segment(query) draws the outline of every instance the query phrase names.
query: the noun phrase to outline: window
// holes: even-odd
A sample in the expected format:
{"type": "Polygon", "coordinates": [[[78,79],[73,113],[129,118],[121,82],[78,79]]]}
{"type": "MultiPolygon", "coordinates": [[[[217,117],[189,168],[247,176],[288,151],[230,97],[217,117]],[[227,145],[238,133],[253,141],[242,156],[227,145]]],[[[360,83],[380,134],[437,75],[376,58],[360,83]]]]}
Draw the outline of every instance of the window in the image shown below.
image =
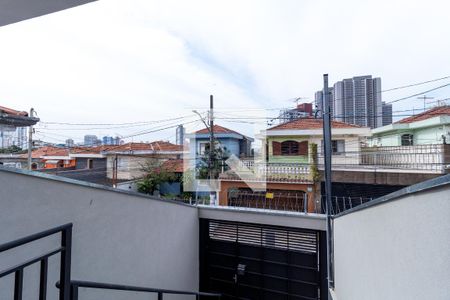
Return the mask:
{"type": "Polygon", "coordinates": [[[199,143],[199,155],[204,155],[205,153],[205,152],[209,151],[210,146],[209,142],[201,142],[203,143],[199,143]]]}
{"type": "Polygon", "coordinates": [[[88,169],[92,169],[93,167],[93,160],[92,159],[88,159],[87,162],[87,167],[88,169]]]}
{"type": "Polygon", "coordinates": [[[345,141],[343,140],[332,140],[332,153],[335,154],[344,153],[345,151],[345,141]]]}
{"type": "MultiPolygon", "coordinates": [[[[345,151],[345,140],[332,140],[332,154],[343,154],[345,151]]],[[[322,139],[321,146],[321,152],[323,155],[324,151],[324,143],[322,139]]]]}
{"type": "Polygon", "coordinates": [[[299,155],[299,143],[295,141],[285,141],[281,143],[281,155],[299,155]]]}
{"type": "Polygon", "coordinates": [[[273,155],[293,156],[308,155],[308,141],[296,142],[298,141],[287,140],[289,141],[279,142],[273,141],[272,144],[272,151],[273,155]]]}
{"type": "Polygon", "coordinates": [[[401,145],[404,146],[412,146],[413,144],[413,134],[403,134],[401,137],[401,145]]]}

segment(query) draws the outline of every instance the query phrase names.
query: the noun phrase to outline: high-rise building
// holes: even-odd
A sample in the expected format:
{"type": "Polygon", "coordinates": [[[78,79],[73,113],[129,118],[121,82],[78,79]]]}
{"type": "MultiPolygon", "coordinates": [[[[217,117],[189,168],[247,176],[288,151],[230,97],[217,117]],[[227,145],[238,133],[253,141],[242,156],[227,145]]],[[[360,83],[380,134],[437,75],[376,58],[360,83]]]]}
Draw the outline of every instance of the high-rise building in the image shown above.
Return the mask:
{"type": "Polygon", "coordinates": [[[84,145],[87,146],[93,146],[98,144],[98,139],[96,135],[85,135],[84,138],[84,145]]]}
{"type": "Polygon", "coordinates": [[[393,120],[392,111],[392,104],[384,102],[382,102],[382,126],[386,126],[387,125],[392,124],[393,120]]]}
{"type": "Polygon", "coordinates": [[[185,129],[183,125],[178,125],[176,129],[176,144],[179,145],[183,145],[184,143],[185,129]]]}
{"type": "Polygon", "coordinates": [[[74,140],[70,138],[68,139],[66,139],[65,144],[65,146],[70,148],[74,146],[74,140]]]}
{"type": "MultiPolygon", "coordinates": [[[[323,91],[317,91],[315,94],[315,104],[316,110],[322,112],[323,114],[323,91]]],[[[332,118],[334,115],[334,113],[335,109],[333,100],[334,96],[334,89],[335,88],[331,87],[329,89],[329,99],[332,101],[330,107],[330,111],[332,118]]]]}
{"type": "Polygon", "coordinates": [[[102,139],[102,144],[105,145],[115,145],[115,138],[111,136],[104,136],[102,139]]]}
{"type": "Polygon", "coordinates": [[[116,145],[120,145],[124,144],[124,142],[120,137],[116,136],[114,139],[114,143],[112,144],[116,145]]]}
{"type": "MultiPolygon", "coordinates": [[[[358,76],[340,81],[336,82],[330,90],[330,106],[332,119],[339,121],[371,128],[375,128],[383,126],[383,119],[381,89],[381,78],[374,78],[370,75],[358,76]]],[[[318,109],[321,109],[321,100],[323,96],[323,91],[318,91],[315,96],[318,109]]]]}
{"type": "Polygon", "coordinates": [[[28,148],[27,147],[27,128],[25,127],[17,127],[6,125],[0,125],[0,148],[7,148],[12,146],[16,146],[22,149],[28,148]]]}

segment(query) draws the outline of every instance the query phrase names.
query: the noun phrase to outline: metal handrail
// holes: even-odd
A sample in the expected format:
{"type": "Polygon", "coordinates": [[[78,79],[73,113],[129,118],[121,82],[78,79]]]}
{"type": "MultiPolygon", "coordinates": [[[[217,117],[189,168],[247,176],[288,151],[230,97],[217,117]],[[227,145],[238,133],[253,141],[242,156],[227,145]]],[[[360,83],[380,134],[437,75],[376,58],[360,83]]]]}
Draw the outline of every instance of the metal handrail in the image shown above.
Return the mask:
{"type": "Polygon", "coordinates": [[[16,247],[23,245],[42,238],[49,236],[62,231],[65,229],[73,227],[72,223],[69,223],[40,232],[31,235],[0,245],[0,252],[3,252],[16,247]]]}
{"type": "Polygon", "coordinates": [[[47,296],[48,258],[61,252],[60,259],[60,279],[63,283],[60,289],[59,298],[61,300],[69,300],[70,292],[70,275],[71,259],[72,223],[63,225],[40,232],[0,245],[0,253],[16,248],[52,235],[57,233],[61,233],[61,246],[49,252],[27,260],[19,264],[0,271],[0,279],[8,275],[14,273],[14,299],[22,300],[23,294],[23,283],[24,269],[29,266],[36,263],[40,262],[39,296],[39,300],[45,300],[47,296]]]}
{"type": "MultiPolygon", "coordinates": [[[[184,291],[177,290],[161,289],[145,287],[105,283],[86,281],[73,280],[70,282],[71,286],[71,300],[78,300],[78,288],[104,289],[105,290],[129,291],[140,292],[156,293],[158,296],[158,300],[162,300],[164,294],[168,294],[189,295],[196,296],[196,299],[200,299],[200,297],[206,297],[221,298],[221,294],[213,293],[200,292],[184,291]]],[[[57,282],[55,286],[59,288],[59,282],[57,282]]]]}

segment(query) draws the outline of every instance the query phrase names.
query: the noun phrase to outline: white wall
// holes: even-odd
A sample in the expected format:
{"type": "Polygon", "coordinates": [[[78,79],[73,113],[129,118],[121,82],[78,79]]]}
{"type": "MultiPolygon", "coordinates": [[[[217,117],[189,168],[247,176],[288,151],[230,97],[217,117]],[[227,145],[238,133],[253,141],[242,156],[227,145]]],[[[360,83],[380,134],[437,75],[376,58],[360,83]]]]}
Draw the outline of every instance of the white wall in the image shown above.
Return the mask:
{"type": "MultiPolygon", "coordinates": [[[[24,175],[25,171],[7,171],[0,168],[0,244],[37,232],[69,222],[74,222],[73,236],[72,278],[76,279],[184,290],[198,290],[198,280],[199,261],[198,253],[199,233],[198,212],[196,208],[167,201],[156,200],[123,192],[113,191],[87,184],[73,184],[71,179],[51,180],[53,176],[42,174],[34,176],[24,175]]],[[[53,237],[30,247],[25,247],[19,251],[0,254],[0,270],[31,257],[57,247],[59,241],[53,237]]],[[[151,299],[148,295],[133,293],[129,294],[111,293],[99,294],[82,290],[79,299],[151,299]]],[[[30,294],[34,290],[37,296],[38,268],[34,267],[25,270],[25,283],[26,293],[23,299],[36,299],[30,294]]],[[[55,283],[57,279],[58,257],[50,260],[49,288],[51,300],[56,299],[55,283]]],[[[12,299],[6,288],[12,284],[11,276],[4,280],[0,278],[0,299],[12,299]]]]}
{"type": "Polygon", "coordinates": [[[335,290],[338,300],[380,300],[424,299],[443,300],[450,299],[450,184],[445,185],[409,195],[339,217],[334,220],[335,270],[335,290]]]}

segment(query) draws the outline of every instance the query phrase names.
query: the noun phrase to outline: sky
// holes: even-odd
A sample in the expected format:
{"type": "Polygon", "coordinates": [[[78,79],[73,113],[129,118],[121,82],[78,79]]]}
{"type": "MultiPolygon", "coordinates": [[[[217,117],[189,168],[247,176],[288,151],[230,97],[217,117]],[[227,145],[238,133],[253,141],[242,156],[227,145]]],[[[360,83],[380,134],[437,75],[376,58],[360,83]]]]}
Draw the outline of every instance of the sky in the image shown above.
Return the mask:
{"type": "MultiPolygon", "coordinates": [[[[214,95],[216,123],[251,135],[267,125],[266,117],[276,116],[279,109],[293,107],[295,98],[304,97],[307,102],[314,101],[314,92],[323,88],[322,74],[328,73],[330,85],[344,78],[361,75],[381,77],[383,90],[444,77],[450,75],[450,21],[448,17],[450,1],[288,1],[229,1],[202,1],[102,0],[93,3],[13,24],[0,27],[0,105],[20,110],[35,109],[42,122],[37,126],[37,138],[52,142],[61,142],[70,137],[79,143],[85,134],[122,136],[127,141],[175,140],[175,124],[184,123],[188,132],[205,127],[191,110],[196,110],[203,114],[208,109],[210,93],[214,95]]],[[[390,101],[450,83],[450,78],[420,86],[383,93],[383,101],[390,101]]],[[[423,109],[423,100],[414,98],[397,102],[392,106],[397,119],[406,115],[402,110],[423,109]]],[[[436,100],[450,98],[450,86],[426,94],[436,100]]]]}

